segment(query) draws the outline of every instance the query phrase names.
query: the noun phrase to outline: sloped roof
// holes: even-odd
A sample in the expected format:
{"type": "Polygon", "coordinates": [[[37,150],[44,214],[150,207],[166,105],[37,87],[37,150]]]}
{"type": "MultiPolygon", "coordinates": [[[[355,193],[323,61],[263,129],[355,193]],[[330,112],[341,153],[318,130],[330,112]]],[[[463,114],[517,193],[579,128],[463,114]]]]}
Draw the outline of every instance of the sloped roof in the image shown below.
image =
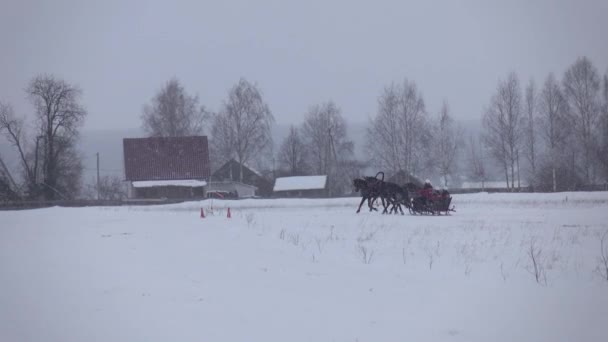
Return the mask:
{"type": "Polygon", "coordinates": [[[140,138],[127,138],[123,139],[125,174],[126,180],[132,181],[163,180],[196,179],[208,179],[210,174],[208,143],[206,136],[190,136],[186,137],[162,137],[140,138]]]}
{"type": "Polygon", "coordinates": [[[276,179],[273,191],[281,191],[304,190],[311,190],[324,189],[326,186],[327,176],[323,175],[319,176],[304,176],[282,177],[276,179]]]}
{"type": "MultiPolygon", "coordinates": [[[[231,167],[234,168],[238,168],[240,164],[238,164],[240,163],[233,158],[226,162],[214,172],[213,171],[212,175],[214,178],[221,174],[223,172],[229,171],[231,167]]],[[[258,177],[264,178],[261,173],[246,163],[242,163],[244,172],[249,171],[253,174],[258,177]]],[[[235,178],[238,178],[238,172],[232,176],[235,178]]]]}

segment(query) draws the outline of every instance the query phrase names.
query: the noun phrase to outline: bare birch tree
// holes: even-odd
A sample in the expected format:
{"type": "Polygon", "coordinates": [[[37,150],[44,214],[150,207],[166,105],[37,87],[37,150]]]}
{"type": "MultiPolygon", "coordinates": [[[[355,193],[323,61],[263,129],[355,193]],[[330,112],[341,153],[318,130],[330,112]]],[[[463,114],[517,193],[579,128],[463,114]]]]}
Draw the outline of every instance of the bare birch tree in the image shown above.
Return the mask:
{"type": "Polygon", "coordinates": [[[162,87],[152,99],[150,104],[144,105],[142,117],[142,123],[144,131],[150,136],[156,136],[169,137],[199,135],[203,131],[205,119],[209,116],[204,107],[199,105],[199,101],[198,97],[189,95],[177,79],[173,78],[166,83],[162,87]]]}
{"type": "Polygon", "coordinates": [[[600,124],[600,128],[599,139],[596,150],[596,154],[597,158],[600,163],[603,170],[603,174],[605,182],[608,182],[608,72],[603,76],[603,80],[602,99],[603,100],[602,107],[602,116],[600,124]]]}
{"type": "Polygon", "coordinates": [[[272,147],[271,126],[274,122],[274,118],[268,106],[264,101],[261,92],[255,84],[251,84],[242,77],[237,84],[233,86],[220,112],[213,116],[212,133],[212,143],[217,154],[227,160],[234,156],[241,165],[239,171],[239,180],[242,181],[242,166],[272,147]]]}
{"type": "Polygon", "coordinates": [[[580,145],[582,149],[582,160],[585,182],[589,184],[595,180],[594,169],[595,159],[592,152],[596,142],[596,129],[600,115],[599,97],[600,83],[600,78],[597,70],[586,56],[577,60],[565,73],[563,81],[564,95],[574,118],[574,129],[580,145]]]}
{"type": "Polygon", "coordinates": [[[487,109],[483,118],[484,136],[484,141],[486,145],[490,150],[495,159],[499,162],[503,169],[508,188],[512,190],[515,188],[516,167],[519,155],[522,120],[522,114],[521,91],[518,78],[516,74],[512,72],[505,81],[499,81],[497,92],[492,98],[490,106],[487,109]],[[509,179],[511,182],[509,186],[509,179]]]}
{"type": "Polygon", "coordinates": [[[529,183],[532,184],[536,181],[536,169],[538,149],[537,136],[537,126],[538,98],[535,84],[533,80],[530,80],[525,90],[525,109],[524,127],[525,145],[523,151],[523,153],[526,158],[529,165],[529,183]]]}
{"type": "Polygon", "coordinates": [[[291,176],[304,175],[307,169],[306,160],[306,147],[297,127],[292,125],[290,128],[289,134],[284,140],[279,151],[279,161],[285,169],[286,168],[291,176]]]}
{"type": "Polygon", "coordinates": [[[571,122],[568,116],[568,110],[567,103],[555,76],[551,73],[547,77],[539,99],[539,108],[541,127],[540,131],[548,152],[548,160],[551,166],[552,189],[554,192],[558,190],[557,175],[557,169],[559,165],[564,158],[564,149],[569,133],[569,126],[571,122]]]}
{"type": "Polygon", "coordinates": [[[445,187],[448,187],[448,176],[452,175],[454,171],[456,158],[459,147],[458,136],[463,133],[455,126],[454,121],[450,115],[448,103],[444,101],[440,110],[437,125],[437,131],[435,134],[435,140],[434,145],[436,150],[435,155],[436,163],[439,173],[443,178],[445,187]]]}
{"type": "Polygon", "coordinates": [[[485,157],[482,148],[482,144],[476,142],[472,135],[470,136],[469,143],[469,153],[468,157],[469,161],[469,173],[472,178],[477,182],[481,182],[482,190],[486,189],[485,188],[485,182],[487,179],[487,173],[485,163],[485,157]]]}
{"type": "Polygon", "coordinates": [[[428,120],[423,98],[415,83],[406,80],[401,84],[392,84],[384,88],[378,100],[378,110],[376,115],[371,121],[367,130],[367,141],[366,146],[371,156],[372,162],[388,172],[393,173],[404,171],[409,174],[415,174],[423,169],[425,160],[430,148],[430,136],[428,128],[428,120]]]}
{"type": "Polygon", "coordinates": [[[334,102],[330,101],[319,105],[312,106],[307,113],[301,130],[308,152],[308,164],[311,168],[313,173],[320,175],[328,175],[328,180],[330,195],[344,192],[348,188],[350,180],[346,176],[347,172],[346,168],[353,156],[354,144],[348,139],[346,122],[342,115],[339,107],[334,102]]]}

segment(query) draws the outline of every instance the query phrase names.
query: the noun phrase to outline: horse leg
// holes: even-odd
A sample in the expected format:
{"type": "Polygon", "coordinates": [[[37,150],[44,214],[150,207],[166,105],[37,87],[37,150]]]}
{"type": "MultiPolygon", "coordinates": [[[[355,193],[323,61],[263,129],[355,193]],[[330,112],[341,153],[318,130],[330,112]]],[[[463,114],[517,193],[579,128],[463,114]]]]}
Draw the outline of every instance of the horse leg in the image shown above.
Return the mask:
{"type": "Polygon", "coordinates": [[[388,212],[388,207],[390,204],[389,200],[388,199],[387,197],[386,201],[385,203],[385,199],[382,197],[381,196],[383,207],[384,207],[383,214],[387,214],[388,212]]]}
{"type": "Polygon", "coordinates": [[[391,213],[397,214],[398,212],[399,206],[399,202],[395,199],[393,199],[392,207],[391,209],[391,213]]]}
{"type": "Polygon", "coordinates": [[[373,205],[376,199],[376,197],[370,196],[368,199],[368,203],[369,211],[371,212],[375,210],[377,211],[377,210],[373,205]]]}
{"type": "Polygon", "coordinates": [[[367,199],[364,195],[364,197],[362,197],[362,199],[358,208],[356,212],[357,213],[359,213],[362,205],[365,201],[367,199]]]}

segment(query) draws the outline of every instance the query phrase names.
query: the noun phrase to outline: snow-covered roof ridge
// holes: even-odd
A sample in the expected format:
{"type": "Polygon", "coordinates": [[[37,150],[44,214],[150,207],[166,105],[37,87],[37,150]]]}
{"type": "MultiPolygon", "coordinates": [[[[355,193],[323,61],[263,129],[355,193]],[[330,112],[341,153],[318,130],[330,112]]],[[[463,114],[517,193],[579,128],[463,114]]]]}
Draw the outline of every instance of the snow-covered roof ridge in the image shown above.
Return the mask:
{"type": "Polygon", "coordinates": [[[303,176],[281,177],[276,179],[273,191],[280,191],[303,190],[312,190],[323,189],[326,187],[327,177],[326,175],[319,175],[315,176],[303,176]]]}
{"type": "Polygon", "coordinates": [[[165,186],[193,187],[202,187],[207,185],[207,182],[202,180],[189,180],[162,180],[140,181],[136,181],[132,182],[134,188],[140,188],[165,186]]]}
{"type": "Polygon", "coordinates": [[[243,167],[244,166],[250,170],[258,176],[261,177],[263,177],[261,172],[254,168],[249,164],[247,163],[243,163],[243,167]]]}

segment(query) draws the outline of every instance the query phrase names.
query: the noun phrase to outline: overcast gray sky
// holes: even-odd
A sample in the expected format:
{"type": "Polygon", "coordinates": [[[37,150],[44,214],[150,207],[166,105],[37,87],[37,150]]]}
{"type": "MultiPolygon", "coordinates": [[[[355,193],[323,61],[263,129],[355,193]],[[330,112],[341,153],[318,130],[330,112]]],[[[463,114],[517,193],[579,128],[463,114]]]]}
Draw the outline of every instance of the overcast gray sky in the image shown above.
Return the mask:
{"type": "Polygon", "coordinates": [[[139,127],[142,105],[150,99],[165,81],[174,76],[180,79],[189,92],[198,94],[202,103],[214,111],[219,108],[229,89],[241,76],[258,83],[279,124],[297,123],[310,105],[332,99],[341,107],[345,116],[351,121],[365,122],[376,110],[378,96],[383,86],[406,77],[417,82],[424,95],[428,111],[435,114],[444,98],[448,100],[455,118],[478,119],[495,88],[497,80],[512,70],[518,72],[523,84],[532,76],[540,84],[549,71],[555,71],[560,78],[566,68],[582,55],[587,55],[603,74],[608,66],[608,0],[570,1],[481,1],[341,1],[141,1],[54,1],[2,0],[0,7],[0,100],[11,103],[19,113],[31,111],[22,91],[29,80],[38,73],[52,73],[78,85],[84,90],[84,103],[89,112],[85,129],[139,127]]]}

